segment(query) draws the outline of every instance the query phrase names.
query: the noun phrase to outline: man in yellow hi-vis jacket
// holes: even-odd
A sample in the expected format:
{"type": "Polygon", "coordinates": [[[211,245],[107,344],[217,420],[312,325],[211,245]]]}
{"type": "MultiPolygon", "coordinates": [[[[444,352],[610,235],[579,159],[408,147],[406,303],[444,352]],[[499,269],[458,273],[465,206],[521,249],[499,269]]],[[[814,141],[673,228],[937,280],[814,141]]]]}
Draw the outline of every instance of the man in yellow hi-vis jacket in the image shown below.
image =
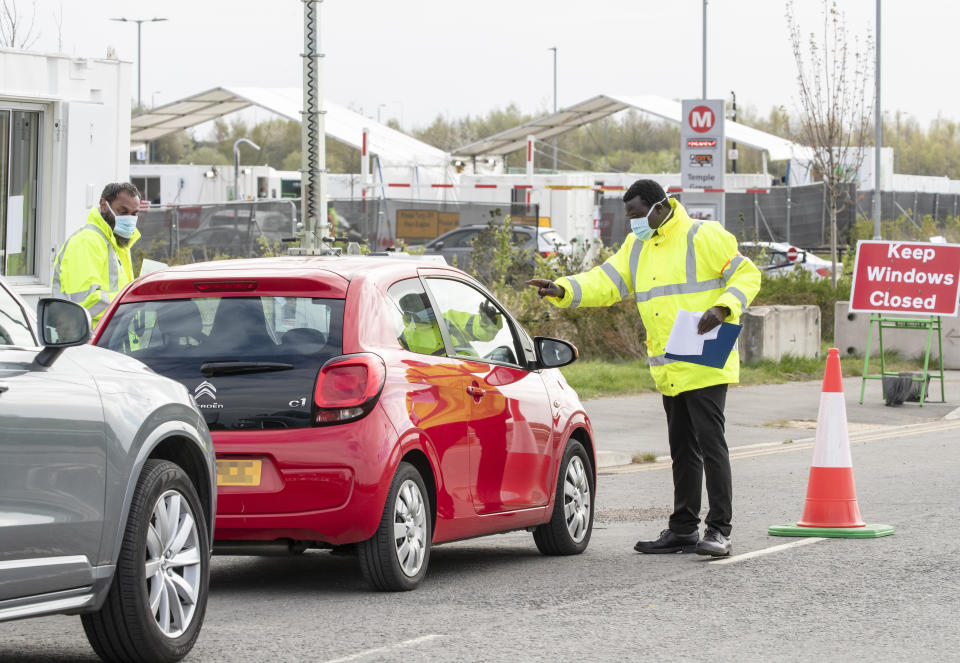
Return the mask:
{"type": "Polygon", "coordinates": [[[739,381],[739,355],[735,349],[721,369],[668,359],[664,356],[666,343],[679,310],[702,312],[697,332],[706,333],[724,321],[735,323],[760,289],[761,276],[754,263],[739,254],[737,239],[718,223],[691,219],[679,201],[668,199],[660,185],[651,180],[637,180],[623,196],[632,231],[614,256],[590,271],[552,281],[537,278],[527,282],[558,307],[607,306],[628,298],[636,302],[646,333],[646,346],[651,373],[664,400],[673,468],[674,508],[668,526],[655,541],[638,541],[634,549],[644,553],[692,552],[720,557],[731,553],[732,479],[724,429],[724,409],[727,385],[739,381]],[[704,537],[698,535],[702,480],[705,471],[709,504],[704,537]]]}
{"type": "Polygon", "coordinates": [[[134,185],[127,183],[111,183],[104,188],[98,207],[91,208],[85,225],[68,238],[56,257],[52,281],[53,296],[75,301],[86,308],[95,324],[99,321],[104,311],[123,288],[133,280],[132,262],[130,248],[141,237],[136,227],[140,202],[140,194],[134,185]]]}

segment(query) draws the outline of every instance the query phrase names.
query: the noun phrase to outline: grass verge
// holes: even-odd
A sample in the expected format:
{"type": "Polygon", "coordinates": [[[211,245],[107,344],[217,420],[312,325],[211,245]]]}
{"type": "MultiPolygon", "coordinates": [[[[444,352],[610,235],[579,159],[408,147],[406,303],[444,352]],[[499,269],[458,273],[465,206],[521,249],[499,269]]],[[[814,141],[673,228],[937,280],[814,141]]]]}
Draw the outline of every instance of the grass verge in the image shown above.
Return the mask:
{"type": "MultiPolygon", "coordinates": [[[[589,361],[579,361],[561,369],[567,381],[578,393],[581,399],[651,392],[657,391],[645,361],[634,360],[625,362],[589,361]]],[[[813,359],[785,357],[779,362],[767,361],[741,366],[740,381],[741,385],[769,384],[822,379],[825,362],[825,358],[813,359]]],[[[922,361],[903,358],[893,351],[885,354],[886,370],[901,371],[922,370],[922,361]]],[[[841,358],[843,376],[850,377],[861,376],[863,371],[863,358],[841,358]]],[[[871,358],[870,373],[879,373],[880,366],[879,358],[871,358]]]]}

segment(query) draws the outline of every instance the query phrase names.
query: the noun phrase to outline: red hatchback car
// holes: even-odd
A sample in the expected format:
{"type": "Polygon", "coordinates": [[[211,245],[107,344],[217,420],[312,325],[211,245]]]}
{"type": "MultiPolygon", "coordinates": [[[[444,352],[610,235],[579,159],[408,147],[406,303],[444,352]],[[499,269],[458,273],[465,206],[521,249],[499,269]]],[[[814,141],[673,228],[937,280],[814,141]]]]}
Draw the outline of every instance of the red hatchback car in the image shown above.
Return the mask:
{"type": "Polygon", "coordinates": [[[587,547],[592,531],[596,468],[592,427],[577,396],[556,368],[574,361],[577,349],[562,340],[530,337],[484,287],[459,270],[413,260],[373,257],[283,257],[193,264],[153,273],[132,282],[105,314],[93,342],[136,358],[188,387],[213,433],[219,484],[214,548],[225,554],[281,548],[291,551],[356,545],[364,577],[379,590],[412,590],[424,578],[433,544],[526,527],[543,554],[577,554],[587,547]]]}

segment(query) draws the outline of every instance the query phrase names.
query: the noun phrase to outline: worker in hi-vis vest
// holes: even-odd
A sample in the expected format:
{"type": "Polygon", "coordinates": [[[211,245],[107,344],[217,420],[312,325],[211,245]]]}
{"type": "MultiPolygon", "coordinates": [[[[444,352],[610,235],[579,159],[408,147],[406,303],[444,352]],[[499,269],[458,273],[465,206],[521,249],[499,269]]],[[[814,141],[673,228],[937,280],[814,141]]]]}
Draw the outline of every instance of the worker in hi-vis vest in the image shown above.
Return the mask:
{"type": "Polygon", "coordinates": [[[604,263],[584,273],[559,278],[556,282],[535,278],[526,283],[537,288],[539,295],[558,307],[607,306],[626,299],[636,302],[645,330],[648,362],[666,413],[674,483],[674,510],[665,529],[655,541],[638,541],[634,549],[643,553],[695,552],[716,557],[731,554],[732,482],[728,451],[724,435],[724,410],[727,385],[739,381],[739,355],[734,348],[722,369],[665,358],[665,347],[679,311],[702,312],[696,332],[703,335],[725,321],[735,323],[760,289],[761,277],[756,265],[739,253],[737,239],[716,222],[691,219],[680,202],[668,198],[659,184],[651,180],[637,180],[622,197],[632,229],[618,251],[604,263]],[[709,506],[704,537],[699,536],[702,481],[705,472],[709,506]]]}
{"type": "Polygon", "coordinates": [[[110,183],[102,191],[98,207],[91,207],[86,224],[70,236],[60,250],[55,260],[52,281],[52,295],[79,303],[89,311],[92,321],[96,324],[108,306],[122,289],[134,279],[130,249],[141,235],[136,228],[140,203],[140,193],[131,183],[110,183]]]}

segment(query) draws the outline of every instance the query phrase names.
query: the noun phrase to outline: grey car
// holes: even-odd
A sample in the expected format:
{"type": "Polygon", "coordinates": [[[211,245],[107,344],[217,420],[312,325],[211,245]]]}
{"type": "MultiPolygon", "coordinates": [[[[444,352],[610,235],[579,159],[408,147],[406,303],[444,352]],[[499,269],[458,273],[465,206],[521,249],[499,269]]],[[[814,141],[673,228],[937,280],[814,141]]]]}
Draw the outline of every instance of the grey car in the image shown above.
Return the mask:
{"type": "Polygon", "coordinates": [[[216,467],[211,437],[202,417],[184,386],[158,375],[136,360],[85,343],[90,337],[89,315],[80,305],[65,300],[41,299],[36,317],[0,279],[0,621],[53,613],[79,614],[90,644],[105,661],[177,661],[189,652],[197,637],[205,614],[216,495],[216,467]]]}

